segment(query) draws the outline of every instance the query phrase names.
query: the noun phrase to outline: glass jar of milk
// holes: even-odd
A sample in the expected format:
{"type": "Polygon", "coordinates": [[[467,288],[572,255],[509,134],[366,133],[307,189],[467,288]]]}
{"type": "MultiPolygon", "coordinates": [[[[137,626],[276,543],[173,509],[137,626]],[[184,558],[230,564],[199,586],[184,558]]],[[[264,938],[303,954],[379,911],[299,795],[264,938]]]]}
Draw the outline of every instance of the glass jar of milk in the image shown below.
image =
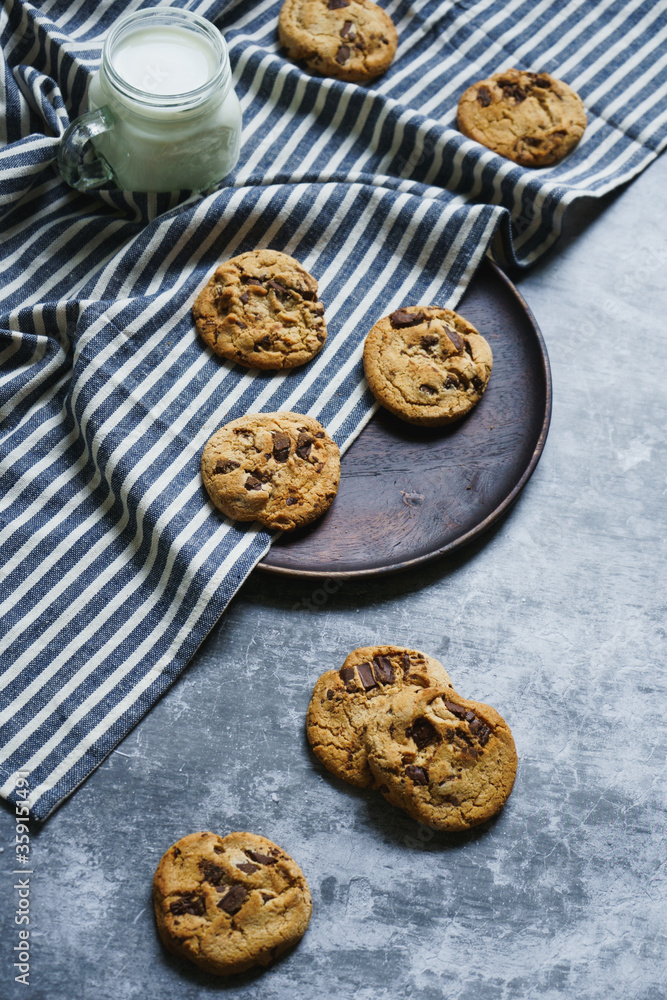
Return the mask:
{"type": "Polygon", "coordinates": [[[82,191],[114,183],[127,191],[159,192],[189,189],[201,192],[215,186],[237,164],[241,132],[241,108],[233,87],[227,47],[221,34],[210,22],[188,11],[174,8],[144,8],[116,22],[105,39],[100,69],[92,78],[88,92],[89,112],[72,122],[62,138],[58,161],[61,174],[68,183],[82,191]]]}

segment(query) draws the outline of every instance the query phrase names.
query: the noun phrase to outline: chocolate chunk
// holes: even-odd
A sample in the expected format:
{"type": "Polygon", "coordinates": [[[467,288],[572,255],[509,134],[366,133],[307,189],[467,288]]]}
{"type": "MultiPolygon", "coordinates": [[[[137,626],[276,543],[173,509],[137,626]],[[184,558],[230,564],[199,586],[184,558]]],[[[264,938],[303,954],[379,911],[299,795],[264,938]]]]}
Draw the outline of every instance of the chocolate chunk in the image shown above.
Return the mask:
{"type": "Polygon", "coordinates": [[[459,718],[464,719],[467,713],[467,709],[457,704],[447,701],[444,702],[444,703],[447,710],[459,718]]]}
{"type": "Polygon", "coordinates": [[[226,461],[217,463],[213,474],[217,475],[220,474],[227,474],[232,471],[240,467],[239,463],[232,460],[228,460],[226,461]]]}
{"type": "Polygon", "coordinates": [[[222,847],[218,846],[214,846],[213,851],[214,849],[214,853],[218,854],[222,854],[224,853],[224,849],[222,847]]]}
{"type": "Polygon", "coordinates": [[[267,280],[267,285],[274,290],[280,299],[283,300],[287,298],[290,294],[289,290],[277,281],[273,279],[267,280]]]}
{"type": "Polygon", "coordinates": [[[547,89],[551,87],[551,82],[548,77],[544,76],[536,76],[532,81],[533,85],[542,88],[547,89]]]}
{"type": "Polygon", "coordinates": [[[249,294],[246,290],[240,297],[240,301],[245,304],[248,303],[249,299],[249,294]]]}
{"type": "Polygon", "coordinates": [[[276,864],[278,859],[262,853],[251,850],[245,850],[245,852],[251,859],[253,861],[260,865],[272,865],[276,864]]]}
{"type": "Polygon", "coordinates": [[[543,140],[539,137],[533,136],[527,136],[524,141],[528,146],[532,147],[536,147],[541,145],[543,140]]]}
{"type": "Polygon", "coordinates": [[[479,719],[475,718],[469,725],[471,733],[475,736],[482,746],[486,745],[491,733],[491,729],[479,719]]]}
{"type": "Polygon", "coordinates": [[[290,497],[287,497],[285,502],[287,506],[291,506],[296,504],[298,503],[298,499],[294,497],[288,496],[290,497]]]}
{"type": "Polygon", "coordinates": [[[208,882],[212,885],[217,886],[223,883],[225,879],[225,873],[222,867],[207,859],[204,859],[199,862],[199,867],[202,872],[204,877],[204,881],[208,882]]]}
{"type": "Polygon", "coordinates": [[[348,61],[350,54],[350,48],[345,45],[341,45],[338,50],[336,54],[335,59],[338,64],[343,65],[348,61]]]}
{"type": "Polygon", "coordinates": [[[191,914],[192,915],[203,915],[205,912],[205,901],[203,897],[196,893],[192,892],[182,894],[181,898],[176,900],[171,903],[169,908],[171,913],[175,915],[191,914]]]}
{"type": "Polygon", "coordinates": [[[428,384],[423,384],[419,386],[419,390],[424,393],[430,395],[437,395],[438,391],[436,388],[428,384]]]}
{"type": "Polygon", "coordinates": [[[262,337],[262,338],[255,342],[254,347],[255,350],[260,349],[269,349],[272,345],[271,337],[267,334],[262,337]]]}
{"type": "Polygon", "coordinates": [[[372,668],[370,662],[364,662],[357,665],[357,669],[362,684],[365,690],[369,690],[377,686],[376,681],[374,677],[372,668]]]}
{"type": "Polygon", "coordinates": [[[329,689],[328,689],[326,693],[327,700],[331,700],[334,698],[334,694],[333,690],[329,689]]]}
{"type": "Polygon", "coordinates": [[[526,99],[527,94],[517,83],[504,83],[499,80],[499,84],[503,90],[503,94],[506,99],[513,98],[518,103],[519,103],[526,99]]]}
{"type": "Polygon", "coordinates": [[[411,313],[401,310],[397,310],[389,316],[390,322],[394,328],[401,328],[413,326],[423,322],[425,318],[422,313],[411,313]]]}
{"type": "Polygon", "coordinates": [[[428,784],[428,773],[426,769],[413,765],[408,765],[405,770],[405,774],[412,780],[415,785],[424,785],[428,784]]]}
{"type": "Polygon", "coordinates": [[[460,353],[464,350],[465,342],[461,336],[457,331],[447,328],[447,335],[451,341],[458,352],[460,353]]]}
{"type": "Polygon", "coordinates": [[[245,487],[247,491],[255,490],[259,490],[263,487],[261,481],[252,476],[249,476],[245,483],[245,487]]]}
{"type": "Polygon", "coordinates": [[[307,460],[311,450],[314,440],[312,436],[307,433],[300,432],[297,440],[296,453],[302,460],[307,460]]]}
{"type": "Polygon", "coordinates": [[[422,749],[431,743],[440,738],[434,726],[424,717],[420,717],[415,720],[412,726],[406,729],[406,736],[410,737],[415,743],[419,749],[422,749]]]}
{"type": "Polygon", "coordinates": [[[448,389],[449,388],[458,388],[459,384],[458,380],[452,375],[448,375],[444,383],[444,388],[448,389]]]}
{"type": "Polygon", "coordinates": [[[238,326],[243,329],[247,329],[247,325],[237,318],[233,316],[229,316],[230,322],[233,322],[238,326]]]}
{"type": "Polygon", "coordinates": [[[325,433],[323,432],[317,432],[315,436],[319,439],[324,439],[325,437],[325,433]]]}
{"type": "Polygon", "coordinates": [[[348,692],[353,692],[357,690],[356,679],[354,668],[350,667],[340,667],[339,674],[348,692]]]}
{"type": "Polygon", "coordinates": [[[403,655],[403,661],[404,673],[406,674],[409,672],[411,664],[409,654],[405,653],[403,655]]]}
{"type": "Polygon", "coordinates": [[[467,711],[465,717],[466,721],[470,722],[476,719],[475,714],[471,711],[467,711]]]}
{"type": "Polygon", "coordinates": [[[258,469],[248,470],[252,476],[261,483],[265,483],[271,481],[271,472],[267,470],[258,469]]]}
{"type": "MultiPolygon", "coordinates": [[[[316,297],[316,293],[308,289],[297,288],[296,290],[301,296],[304,300],[310,301],[314,301],[316,297]]],[[[321,312],[324,313],[324,308],[320,302],[320,306],[322,306],[321,312]]],[[[315,311],[319,311],[317,308],[315,311]]]]}
{"type": "Polygon", "coordinates": [[[263,282],[259,279],[255,277],[247,276],[243,275],[242,280],[244,283],[258,286],[263,287],[263,282]]]}
{"type": "Polygon", "coordinates": [[[472,384],[474,388],[478,391],[482,391],[484,383],[478,375],[474,375],[472,379],[472,384]]]}
{"type": "Polygon", "coordinates": [[[353,42],[356,36],[356,33],[354,29],[353,22],[349,21],[345,21],[343,27],[340,31],[340,35],[343,39],[347,39],[351,42],[353,42]]]}
{"type": "Polygon", "coordinates": [[[385,656],[376,656],[373,661],[373,667],[376,679],[383,684],[393,683],[395,679],[395,670],[389,658],[385,656]]]}
{"type": "Polygon", "coordinates": [[[290,437],[283,432],[277,431],[279,432],[273,432],[273,456],[277,462],[286,462],[289,456],[291,441],[290,437]]]}
{"type": "Polygon", "coordinates": [[[275,897],[269,893],[266,893],[262,892],[261,895],[263,902],[267,902],[275,897]]]}
{"type": "Polygon", "coordinates": [[[465,348],[466,352],[470,357],[472,360],[473,358],[473,352],[471,343],[467,340],[465,344],[465,348]]]}
{"type": "Polygon", "coordinates": [[[251,874],[256,871],[260,870],[260,866],[249,862],[235,865],[237,868],[247,874],[251,874]]]}
{"type": "Polygon", "coordinates": [[[487,87],[483,86],[478,89],[476,97],[479,104],[483,107],[487,107],[491,104],[492,98],[491,93],[487,87]]]}
{"type": "Polygon", "coordinates": [[[332,10],[344,8],[349,6],[349,0],[328,0],[328,9],[332,10]]]}
{"type": "Polygon", "coordinates": [[[420,342],[421,346],[428,350],[432,347],[439,344],[439,336],[432,334],[428,334],[421,337],[420,342]]]}
{"type": "Polygon", "coordinates": [[[181,855],[181,851],[178,847],[174,846],[172,850],[173,857],[175,858],[181,855]]]}
{"type": "Polygon", "coordinates": [[[246,888],[240,884],[235,884],[217,905],[217,907],[230,915],[236,914],[241,909],[249,894],[246,888]]]}

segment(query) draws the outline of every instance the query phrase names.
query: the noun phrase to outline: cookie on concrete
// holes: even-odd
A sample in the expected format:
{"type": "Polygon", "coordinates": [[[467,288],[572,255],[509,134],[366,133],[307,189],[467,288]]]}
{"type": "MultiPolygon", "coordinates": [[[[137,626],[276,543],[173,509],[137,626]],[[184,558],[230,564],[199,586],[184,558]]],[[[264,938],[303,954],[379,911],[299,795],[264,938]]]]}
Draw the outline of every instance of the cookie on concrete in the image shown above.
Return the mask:
{"type": "Polygon", "coordinates": [[[366,338],[363,357],[366,376],[373,395],[388,410],[409,423],[425,426],[440,426],[459,420],[480,401],[488,383],[493,363],[492,351],[487,341],[472,325],[456,312],[435,306],[407,306],[377,321],[366,338]]]}
{"type": "Polygon", "coordinates": [[[311,417],[291,412],[250,414],[232,421],[213,434],[204,447],[201,464],[203,482],[212,501],[226,516],[238,521],[258,521],[267,528],[289,531],[304,526],[322,515],[335,498],[340,478],[340,457],[338,447],[318,421],[311,417]]]}
{"type": "Polygon", "coordinates": [[[221,357],[251,368],[274,370],[294,368],[309,361],[320,351],[326,340],[326,329],[323,304],[318,299],[318,282],[293,258],[278,251],[263,249],[244,253],[221,264],[194,301],[193,314],[198,332],[211,349],[221,357]]]}
{"type": "Polygon", "coordinates": [[[566,84],[547,73],[537,73],[513,69],[509,69],[469,87],[460,98],[458,109],[458,127],[462,133],[503,156],[525,167],[544,167],[556,164],[576,147],[583,135],[586,125],[586,112],[580,96],[566,84]]]}
{"type": "Polygon", "coordinates": [[[489,706],[465,699],[450,689],[439,690],[430,688],[417,693],[405,690],[397,693],[383,713],[376,715],[366,729],[368,763],[378,788],[390,803],[403,809],[416,820],[435,829],[453,832],[466,830],[487,821],[503,807],[512,790],[517,768],[517,756],[511,731],[499,714],[489,706]]]}
{"type": "Polygon", "coordinates": [[[309,742],[315,754],[329,771],[343,780],[360,788],[374,785],[373,775],[368,765],[365,742],[366,727],[372,717],[385,712],[390,697],[399,691],[416,692],[426,689],[441,690],[451,686],[448,674],[438,661],[419,651],[395,646],[360,647],[349,654],[340,670],[329,670],[318,679],[314,688],[307,714],[306,729],[309,742]]]}
{"type": "Polygon", "coordinates": [[[255,966],[266,966],[281,953],[297,943],[307,929],[312,909],[310,892],[302,871],[289,855],[269,840],[251,833],[235,832],[223,837],[205,831],[183,837],[166,852],[159,863],[153,879],[154,904],[158,931],[161,939],[169,951],[189,960],[209,973],[224,975],[239,973],[255,966]]]}
{"type": "Polygon", "coordinates": [[[304,62],[311,72],[352,82],[365,82],[385,72],[389,67],[395,55],[398,40],[395,27],[389,15],[379,6],[369,0],[284,0],[279,17],[279,38],[291,59],[304,62]]]}

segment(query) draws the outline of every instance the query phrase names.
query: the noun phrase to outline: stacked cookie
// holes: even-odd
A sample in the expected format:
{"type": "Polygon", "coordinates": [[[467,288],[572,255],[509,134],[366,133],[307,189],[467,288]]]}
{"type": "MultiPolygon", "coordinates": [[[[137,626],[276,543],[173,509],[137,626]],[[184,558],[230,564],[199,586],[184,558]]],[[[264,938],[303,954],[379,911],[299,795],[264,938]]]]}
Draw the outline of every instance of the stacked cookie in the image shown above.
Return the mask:
{"type": "Polygon", "coordinates": [[[330,772],[352,785],[378,789],[391,804],[398,806],[419,821],[435,829],[456,832],[484,823],[502,808],[512,790],[517,768],[517,757],[511,730],[492,707],[466,699],[457,694],[442,664],[420,651],[397,646],[363,647],[351,652],[340,669],[325,672],[315,684],[307,715],[307,735],[313,751],[330,772]]]}

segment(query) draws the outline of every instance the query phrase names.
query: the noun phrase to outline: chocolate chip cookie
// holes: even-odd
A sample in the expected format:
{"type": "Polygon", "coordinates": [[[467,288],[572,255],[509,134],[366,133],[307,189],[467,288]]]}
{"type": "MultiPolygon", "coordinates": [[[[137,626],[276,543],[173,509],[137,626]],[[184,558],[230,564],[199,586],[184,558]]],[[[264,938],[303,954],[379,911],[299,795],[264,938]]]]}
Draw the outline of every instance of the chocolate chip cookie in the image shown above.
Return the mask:
{"type": "Polygon", "coordinates": [[[493,362],[491,347],[469,322],[453,311],[435,306],[407,306],[378,321],[366,338],[363,357],[366,376],[371,390],[378,401],[388,410],[409,423],[425,426],[440,426],[459,420],[479,402],[488,384],[493,362]]]}
{"type": "Polygon", "coordinates": [[[420,691],[404,690],[394,695],[383,713],[376,715],[366,731],[368,763],[378,788],[389,802],[403,809],[418,821],[438,830],[462,831],[485,822],[503,807],[512,790],[517,768],[516,750],[509,727],[493,708],[461,697],[450,689],[427,689],[420,691]]]}
{"type": "Polygon", "coordinates": [[[318,301],[318,283],[294,258],[278,251],[262,249],[242,254],[221,264],[194,301],[193,314],[197,329],[202,338],[215,353],[228,360],[251,368],[274,370],[294,368],[311,360],[323,347],[327,334],[322,301],[318,301]]]}
{"type": "Polygon", "coordinates": [[[205,445],[201,461],[202,478],[211,500],[228,517],[241,521],[258,521],[266,527],[290,532],[320,517],[336,497],[340,476],[340,459],[338,447],[318,421],[311,417],[289,412],[249,414],[232,421],[216,432],[205,445]]]}
{"type": "Polygon", "coordinates": [[[413,693],[424,689],[441,690],[451,686],[448,674],[438,661],[417,650],[391,646],[360,647],[349,654],[340,670],[329,670],[317,680],[309,705],[306,724],[307,736],[314,753],[331,773],[358,788],[374,785],[373,775],[368,766],[365,743],[366,726],[372,718],[385,712],[389,697],[404,689],[413,693]]]}
{"type": "Polygon", "coordinates": [[[310,891],[301,869],[283,850],[265,838],[245,832],[231,833],[224,837],[206,831],[183,837],[166,852],[158,864],[153,881],[154,906],[159,936],[169,951],[189,960],[209,973],[227,975],[242,972],[254,966],[266,966],[280,954],[298,942],[308,926],[312,909],[310,891]]]}
{"type": "Polygon", "coordinates": [[[520,165],[528,167],[545,167],[559,162],[579,143],[586,126],[586,112],[581,98],[568,85],[546,73],[537,73],[513,69],[509,69],[469,87],[460,98],[458,109],[458,126],[461,132],[520,165]]]}
{"type": "Polygon", "coordinates": [[[389,15],[379,6],[369,0],[285,0],[279,15],[279,38],[291,59],[304,62],[311,72],[352,82],[365,82],[385,72],[394,58],[398,41],[395,27],[389,15]]]}

